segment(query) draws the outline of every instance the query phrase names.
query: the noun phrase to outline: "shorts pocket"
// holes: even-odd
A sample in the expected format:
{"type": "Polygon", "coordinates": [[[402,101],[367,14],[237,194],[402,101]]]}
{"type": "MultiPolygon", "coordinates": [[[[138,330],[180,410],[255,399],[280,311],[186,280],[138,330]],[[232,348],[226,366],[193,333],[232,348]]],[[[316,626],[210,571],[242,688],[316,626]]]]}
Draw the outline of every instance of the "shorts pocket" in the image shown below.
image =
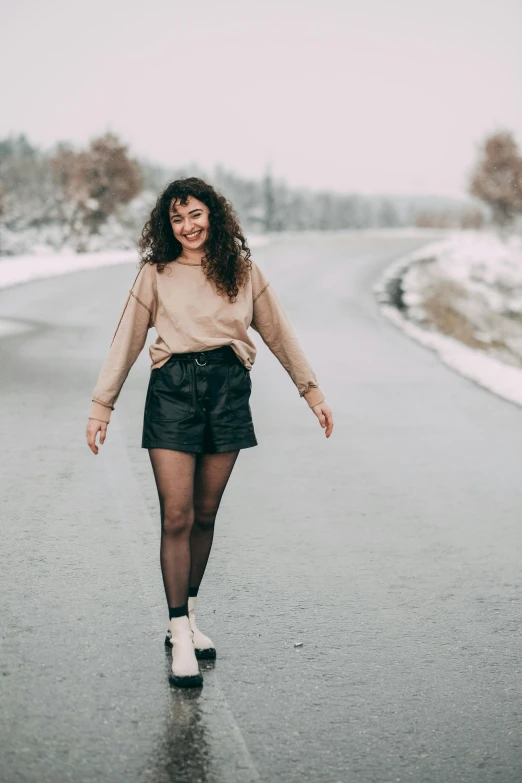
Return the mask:
{"type": "Polygon", "coordinates": [[[249,402],[252,388],[250,372],[240,363],[234,363],[228,366],[228,386],[227,401],[229,409],[239,418],[245,421],[251,421],[252,417],[251,407],[249,402]]]}
{"type": "Polygon", "coordinates": [[[187,417],[193,409],[193,390],[192,367],[190,362],[181,360],[167,361],[160,369],[153,370],[146,402],[146,416],[149,421],[170,422],[177,422],[187,417]]]}

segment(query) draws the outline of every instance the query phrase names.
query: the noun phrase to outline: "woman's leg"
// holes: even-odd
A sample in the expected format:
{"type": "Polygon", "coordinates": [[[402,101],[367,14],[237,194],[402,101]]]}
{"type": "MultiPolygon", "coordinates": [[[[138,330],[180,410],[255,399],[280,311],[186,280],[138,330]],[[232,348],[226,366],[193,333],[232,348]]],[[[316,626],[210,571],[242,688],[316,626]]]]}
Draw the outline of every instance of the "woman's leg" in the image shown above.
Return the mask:
{"type": "Polygon", "coordinates": [[[155,448],[149,450],[150,457],[159,496],[161,519],[161,538],[160,559],[164,587],[171,617],[182,612],[187,605],[191,564],[190,538],[194,520],[193,496],[194,492],[194,475],[196,458],[195,454],[166,449],[155,448]]]}
{"type": "Polygon", "coordinates": [[[196,462],[194,480],[194,522],[190,538],[191,561],[190,580],[190,595],[195,596],[203,577],[208,560],[213,540],[215,520],[222,496],[239,453],[239,450],[228,452],[196,455],[196,462]]]}

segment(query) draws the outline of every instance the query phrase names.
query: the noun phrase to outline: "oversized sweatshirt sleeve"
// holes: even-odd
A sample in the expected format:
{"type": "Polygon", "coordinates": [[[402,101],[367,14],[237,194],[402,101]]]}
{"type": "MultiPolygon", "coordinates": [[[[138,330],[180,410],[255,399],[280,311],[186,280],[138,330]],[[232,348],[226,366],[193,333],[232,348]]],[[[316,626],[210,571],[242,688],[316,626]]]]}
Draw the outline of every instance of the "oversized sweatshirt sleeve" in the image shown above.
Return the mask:
{"type": "Polygon", "coordinates": [[[290,376],[298,390],[300,396],[305,398],[308,405],[312,407],[323,401],[325,397],[319,387],[316,376],[305,355],[289,320],[274,290],[264,274],[253,261],[251,274],[252,282],[253,314],[251,325],[260,335],[262,339],[290,376]]]}
{"type": "Polygon", "coordinates": [[[139,271],[129,292],[107,355],[92,395],[92,402],[89,417],[108,423],[116,401],[129,372],[144,347],[149,328],[154,325],[156,316],[156,303],[155,268],[147,262],[139,271]]]}

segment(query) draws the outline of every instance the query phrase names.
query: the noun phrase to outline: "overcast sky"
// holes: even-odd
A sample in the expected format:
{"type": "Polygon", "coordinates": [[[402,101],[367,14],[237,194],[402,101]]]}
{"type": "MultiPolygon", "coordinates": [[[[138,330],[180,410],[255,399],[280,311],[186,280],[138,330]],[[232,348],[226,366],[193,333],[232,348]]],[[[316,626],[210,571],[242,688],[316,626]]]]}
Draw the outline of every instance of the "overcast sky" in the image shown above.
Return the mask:
{"type": "Polygon", "coordinates": [[[499,129],[511,129],[522,147],[522,0],[438,0],[434,3],[405,0],[192,0],[127,1],[19,0],[3,8],[0,48],[0,136],[22,131],[33,141],[47,146],[62,138],[81,143],[106,129],[118,132],[135,153],[155,161],[177,165],[196,161],[207,168],[218,162],[244,175],[261,176],[269,161],[274,175],[297,185],[348,192],[464,194],[469,171],[484,135],[499,129]]]}

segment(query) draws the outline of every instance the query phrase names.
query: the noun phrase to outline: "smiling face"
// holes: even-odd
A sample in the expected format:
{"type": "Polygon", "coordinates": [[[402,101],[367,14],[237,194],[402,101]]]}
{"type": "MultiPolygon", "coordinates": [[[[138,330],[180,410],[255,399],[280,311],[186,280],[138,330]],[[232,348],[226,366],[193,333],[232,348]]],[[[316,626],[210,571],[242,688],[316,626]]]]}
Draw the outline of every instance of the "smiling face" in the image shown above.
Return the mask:
{"type": "Polygon", "coordinates": [[[202,250],[208,237],[210,228],[208,207],[196,198],[189,196],[186,205],[180,204],[179,199],[173,199],[171,203],[169,212],[171,225],[176,239],[179,241],[185,250],[202,250]]]}

